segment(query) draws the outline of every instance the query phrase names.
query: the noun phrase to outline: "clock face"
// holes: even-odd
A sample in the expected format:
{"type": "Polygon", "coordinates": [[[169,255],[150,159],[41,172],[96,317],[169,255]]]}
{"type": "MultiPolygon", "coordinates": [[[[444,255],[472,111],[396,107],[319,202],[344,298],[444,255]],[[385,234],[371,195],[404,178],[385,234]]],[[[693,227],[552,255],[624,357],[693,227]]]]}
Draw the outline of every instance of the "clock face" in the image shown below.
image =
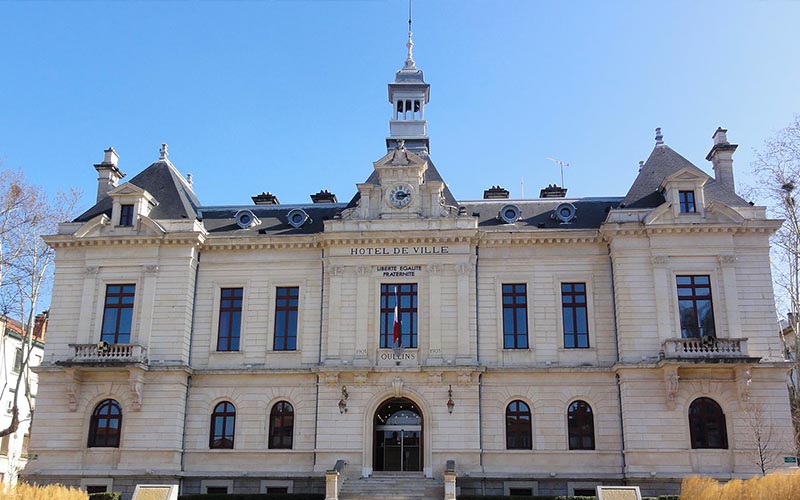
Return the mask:
{"type": "Polygon", "coordinates": [[[390,189],[388,193],[388,198],[391,205],[397,208],[403,208],[409,205],[412,200],[412,191],[410,186],[403,184],[398,184],[390,189]]]}

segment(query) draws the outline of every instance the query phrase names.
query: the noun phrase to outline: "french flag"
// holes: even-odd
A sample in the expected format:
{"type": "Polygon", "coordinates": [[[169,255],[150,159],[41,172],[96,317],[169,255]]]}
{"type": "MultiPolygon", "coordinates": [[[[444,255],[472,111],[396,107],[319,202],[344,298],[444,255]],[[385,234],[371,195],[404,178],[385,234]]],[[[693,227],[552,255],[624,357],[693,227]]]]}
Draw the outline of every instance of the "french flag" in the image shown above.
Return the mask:
{"type": "Polygon", "coordinates": [[[398,350],[401,346],[401,325],[399,311],[399,302],[400,300],[398,287],[395,287],[395,305],[394,310],[393,333],[393,348],[398,350]]]}

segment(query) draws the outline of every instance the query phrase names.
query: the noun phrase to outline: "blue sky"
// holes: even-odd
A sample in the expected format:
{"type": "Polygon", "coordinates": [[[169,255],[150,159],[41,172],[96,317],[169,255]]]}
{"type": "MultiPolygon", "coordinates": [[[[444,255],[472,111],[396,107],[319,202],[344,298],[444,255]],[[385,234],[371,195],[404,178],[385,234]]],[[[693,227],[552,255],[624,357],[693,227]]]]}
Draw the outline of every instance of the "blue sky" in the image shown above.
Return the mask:
{"type": "MultiPolygon", "coordinates": [[[[250,196],[270,190],[284,203],[308,202],[310,194],[326,188],[347,201],[383,154],[390,113],[386,87],[405,59],[406,0],[370,1],[152,2],[55,2],[1,3],[0,154],[4,167],[23,168],[30,179],[52,190],[78,187],[84,191],[83,209],[92,205],[97,185],[93,164],[101,161],[103,148],[113,145],[121,157],[120,167],[131,178],[157,158],[160,142],[169,143],[171,160],[184,173],[193,173],[196,193],[204,205],[251,204],[250,196]]],[[[739,185],[747,181],[753,149],[800,111],[800,67],[796,41],[800,2],[625,1],[581,2],[416,0],[414,7],[415,60],[432,87],[427,114],[432,158],[458,199],[479,199],[484,189],[499,183],[519,198],[521,178],[528,198],[546,184],[559,181],[558,167],[545,159],[548,155],[570,162],[565,183],[573,196],[624,195],[652,148],[655,127],[662,126],[666,143],[708,172],[711,165],[704,160],[717,125],[729,128],[728,139],[740,145],[734,164],[739,185]]]]}

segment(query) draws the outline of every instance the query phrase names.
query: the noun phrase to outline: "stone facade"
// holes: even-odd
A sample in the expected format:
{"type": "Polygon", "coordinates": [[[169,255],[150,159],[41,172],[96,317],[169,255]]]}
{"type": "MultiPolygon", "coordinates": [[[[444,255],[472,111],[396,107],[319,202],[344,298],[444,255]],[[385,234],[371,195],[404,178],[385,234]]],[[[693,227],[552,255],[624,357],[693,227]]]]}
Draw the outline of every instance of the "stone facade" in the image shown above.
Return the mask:
{"type": "Polygon", "coordinates": [[[311,204],[285,206],[264,192],[252,206],[203,207],[163,150],[158,161],[124,184],[113,147],[99,165],[98,204],[46,240],[57,252],[49,341],[44,362],[37,370],[41,383],[32,446],[39,458],[24,471],[30,480],[102,487],[131,493],[135,483],[180,483],[184,491],[324,491],[324,472],[345,459],[349,479],[398,468],[441,479],[447,460],[454,460],[461,492],[505,493],[515,489],[563,495],[602,484],[640,484],[645,494],[674,491],[683,476],[701,473],[724,479],[756,473],[748,417],[755,407],[767,414],[776,438],[769,448],[780,461],[792,454],[785,363],[777,335],[769,259],[769,237],[780,224],[735,195],[731,162],[734,147],[719,129],[710,158],[720,179],[712,178],[665,145],[659,132],[656,147],[625,198],[507,200],[503,194],[476,201],[456,201],[431,160],[424,114],[430,92],[410,54],[389,89],[394,112],[386,153],[349,203],[337,203],[334,196],[319,197],[311,204]],[[721,422],[693,421],[712,436],[698,446],[690,431],[690,405],[711,399],[724,414],[721,422]],[[579,402],[590,408],[592,441],[570,440],[569,409],[579,402]],[[117,437],[99,436],[93,416],[108,399],[119,404],[119,425],[104,429],[117,437]],[[273,446],[276,406],[291,404],[290,446],[273,446]],[[128,317],[109,327],[110,299],[124,285],[132,290],[128,317]],[[687,318],[680,283],[697,278],[693,294],[709,288],[711,297],[695,301],[695,319],[687,318]],[[399,311],[401,345],[395,345],[393,302],[403,289],[415,300],[415,312],[399,311]],[[235,410],[235,428],[213,419],[212,413],[229,402],[235,410]],[[280,293],[296,292],[296,319],[289,321],[280,293]],[[411,412],[382,421],[387,402],[407,405],[411,412]],[[508,285],[517,287],[520,307],[509,312],[504,294],[508,285]],[[383,425],[388,434],[406,425],[398,455],[383,425]],[[579,296],[576,317],[565,301],[569,289],[579,296]],[[511,407],[530,412],[509,427],[511,407]]]}

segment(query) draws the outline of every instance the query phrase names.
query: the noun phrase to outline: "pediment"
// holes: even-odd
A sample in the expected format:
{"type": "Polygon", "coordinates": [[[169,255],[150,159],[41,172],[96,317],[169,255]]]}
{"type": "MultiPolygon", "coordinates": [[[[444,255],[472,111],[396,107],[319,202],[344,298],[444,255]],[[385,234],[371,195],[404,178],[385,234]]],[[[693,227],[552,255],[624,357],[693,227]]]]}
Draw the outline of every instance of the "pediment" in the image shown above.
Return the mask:
{"type": "Polygon", "coordinates": [[[670,175],[664,178],[661,185],[664,187],[671,183],[677,182],[684,183],[695,183],[703,186],[710,178],[708,175],[696,168],[685,167],[670,175]]]}
{"type": "Polygon", "coordinates": [[[696,214],[675,216],[671,203],[666,202],[651,211],[643,220],[644,226],[654,225],[677,224],[684,224],[688,223],[693,224],[703,223],[716,224],[740,224],[745,222],[745,218],[733,208],[719,202],[714,202],[708,205],[705,210],[704,215],[696,214]]]}
{"type": "Polygon", "coordinates": [[[128,182],[121,185],[111,190],[107,193],[112,197],[119,196],[141,196],[145,194],[146,190],[128,182]]]}
{"type": "Polygon", "coordinates": [[[404,148],[399,148],[391,151],[373,164],[375,168],[386,167],[422,167],[426,165],[427,161],[414,153],[404,148]]]}
{"type": "Polygon", "coordinates": [[[86,238],[95,238],[113,236],[161,236],[167,233],[164,227],[154,220],[146,216],[139,216],[136,224],[132,227],[116,227],[111,224],[111,219],[105,214],[101,214],[84,223],[74,234],[74,237],[79,239],[86,238]]]}

